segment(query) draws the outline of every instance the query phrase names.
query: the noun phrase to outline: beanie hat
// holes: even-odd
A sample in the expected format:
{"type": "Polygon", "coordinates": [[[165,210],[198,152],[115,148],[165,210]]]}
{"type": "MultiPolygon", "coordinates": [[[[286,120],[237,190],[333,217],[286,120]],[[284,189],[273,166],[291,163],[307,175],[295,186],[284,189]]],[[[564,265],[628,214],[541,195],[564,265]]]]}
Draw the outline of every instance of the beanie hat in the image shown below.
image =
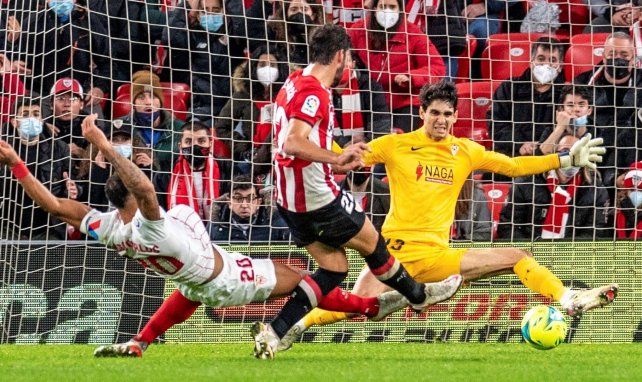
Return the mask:
{"type": "Polygon", "coordinates": [[[158,98],[162,107],[163,99],[163,93],[162,89],[160,85],[160,81],[159,77],[155,74],[149,71],[141,70],[142,71],[135,72],[132,77],[131,96],[132,104],[135,100],[141,93],[148,92],[154,95],[154,97],[158,98]]]}

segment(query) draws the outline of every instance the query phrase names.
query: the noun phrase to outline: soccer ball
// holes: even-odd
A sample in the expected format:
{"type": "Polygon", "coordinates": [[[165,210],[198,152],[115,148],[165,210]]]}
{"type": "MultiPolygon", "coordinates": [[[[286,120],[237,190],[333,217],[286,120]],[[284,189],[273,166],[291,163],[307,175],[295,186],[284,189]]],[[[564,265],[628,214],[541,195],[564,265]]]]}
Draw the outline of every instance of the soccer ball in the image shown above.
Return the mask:
{"type": "Polygon", "coordinates": [[[560,311],[553,307],[545,305],[540,305],[534,307],[527,312],[522,321],[521,326],[522,335],[526,342],[535,348],[541,350],[546,350],[554,348],[564,341],[566,336],[568,327],[564,317],[560,311]]]}

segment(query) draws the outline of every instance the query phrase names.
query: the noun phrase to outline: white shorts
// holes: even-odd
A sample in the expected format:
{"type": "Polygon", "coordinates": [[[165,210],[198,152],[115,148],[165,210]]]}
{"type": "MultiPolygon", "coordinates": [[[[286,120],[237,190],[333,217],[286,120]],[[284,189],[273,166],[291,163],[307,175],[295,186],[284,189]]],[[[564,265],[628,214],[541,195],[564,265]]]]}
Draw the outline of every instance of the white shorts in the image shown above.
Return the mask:
{"type": "Polygon", "coordinates": [[[186,298],[193,301],[199,301],[210,307],[225,307],[246,305],[251,302],[258,302],[267,300],[276,285],[276,275],[274,265],[271,260],[254,259],[236,252],[231,253],[217,247],[224,262],[222,271],[215,279],[203,285],[195,287],[177,283],[177,287],[186,298]]]}

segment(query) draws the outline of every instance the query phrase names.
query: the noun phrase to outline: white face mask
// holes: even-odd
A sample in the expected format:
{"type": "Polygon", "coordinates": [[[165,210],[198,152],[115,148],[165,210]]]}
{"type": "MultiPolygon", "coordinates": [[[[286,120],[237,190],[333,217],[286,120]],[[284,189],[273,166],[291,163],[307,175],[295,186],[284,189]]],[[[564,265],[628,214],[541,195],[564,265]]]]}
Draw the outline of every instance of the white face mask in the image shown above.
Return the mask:
{"type": "Polygon", "coordinates": [[[568,178],[572,178],[573,177],[580,171],[580,167],[570,167],[568,168],[563,168],[565,169],[560,168],[559,171],[560,173],[568,178]]]}
{"type": "Polygon", "coordinates": [[[278,78],[279,74],[278,69],[270,66],[266,66],[257,69],[257,78],[262,85],[268,86],[275,82],[278,78]]]}
{"type": "Polygon", "coordinates": [[[535,78],[539,83],[544,84],[552,83],[556,78],[559,72],[549,64],[544,64],[542,65],[536,65],[533,70],[533,74],[535,78]]]}
{"type": "Polygon", "coordinates": [[[399,19],[399,13],[400,12],[388,9],[383,9],[385,10],[380,10],[376,11],[376,20],[384,29],[388,29],[397,23],[399,19]]]}
{"type": "Polygon", "coordinates": [[[642,192],[640,191],[631,191],[628,196],[634,207],[637,208],[642,204],[642,192]]]}

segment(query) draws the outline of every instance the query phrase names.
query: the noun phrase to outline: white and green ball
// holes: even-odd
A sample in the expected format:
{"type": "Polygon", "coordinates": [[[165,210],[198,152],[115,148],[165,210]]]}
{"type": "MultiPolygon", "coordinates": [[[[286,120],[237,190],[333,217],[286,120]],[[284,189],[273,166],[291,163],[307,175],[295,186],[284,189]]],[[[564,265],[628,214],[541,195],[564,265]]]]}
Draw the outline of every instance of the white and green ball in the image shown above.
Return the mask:
{"type": "Polygon", "coordinates": [[[541,350],[548,350],[556,347],[563,342],[566,336],[568,328],[567,324],[563,315],[560,311],[553,307],[545,305],[538,305],[529,310],[524,317],[521,324],[522,335],[526,342],[535,348],[541,350]]]}

